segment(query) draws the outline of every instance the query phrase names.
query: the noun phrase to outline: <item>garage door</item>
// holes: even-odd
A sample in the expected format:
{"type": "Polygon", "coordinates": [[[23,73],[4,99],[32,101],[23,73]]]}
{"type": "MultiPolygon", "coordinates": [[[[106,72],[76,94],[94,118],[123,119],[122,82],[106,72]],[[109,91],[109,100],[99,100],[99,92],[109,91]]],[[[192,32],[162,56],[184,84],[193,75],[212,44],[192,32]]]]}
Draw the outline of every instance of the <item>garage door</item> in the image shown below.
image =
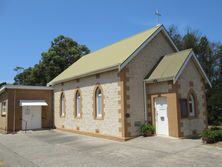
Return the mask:
{"type": "Polygon", "coordinates": [[[40,129],[42,128],[41,123],[42,125],[41,120],[41,111],[42,113],[41,108],[43,107],[39,106],[23,106],[22,109],[22,130],[31,130],[40,129]]]}

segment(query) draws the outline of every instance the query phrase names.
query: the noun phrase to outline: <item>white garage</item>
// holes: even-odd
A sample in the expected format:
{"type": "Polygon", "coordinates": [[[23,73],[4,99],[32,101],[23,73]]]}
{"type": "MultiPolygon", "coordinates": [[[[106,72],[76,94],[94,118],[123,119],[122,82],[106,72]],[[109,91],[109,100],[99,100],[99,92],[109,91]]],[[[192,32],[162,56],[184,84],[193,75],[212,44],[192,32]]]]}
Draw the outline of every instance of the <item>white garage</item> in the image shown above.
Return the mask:
{"type": "Polygon", "coordinates": [[[32,130],[41,129],[42,127],[42,106],[47,106],[48,104],[43,100],[20,100],[20,106],[22,106],[22,130],[32,130]]]}

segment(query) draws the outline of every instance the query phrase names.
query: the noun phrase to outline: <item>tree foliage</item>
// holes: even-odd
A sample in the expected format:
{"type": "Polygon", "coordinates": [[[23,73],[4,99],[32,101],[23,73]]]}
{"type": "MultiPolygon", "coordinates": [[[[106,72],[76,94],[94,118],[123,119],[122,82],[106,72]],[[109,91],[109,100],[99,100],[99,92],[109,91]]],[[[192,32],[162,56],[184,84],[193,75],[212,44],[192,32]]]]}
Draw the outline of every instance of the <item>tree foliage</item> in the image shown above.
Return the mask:
{"type": "Polygon", "coordinates": [[[4,82],[1,82],[3,83],[0,83],[0,88],[8,83],[4,82]]]}
{"type": "Polygon", "coordinates": [[[85,54],[87,54],[91,51],[84,45],[81,45],[76,42],[70,38],[60,35],[51,42],[51,45],[47,52],[43,52],[41,55],[41,59],[38,64],[34,65],[34,67],[31,67],[24,69],[20,67],[16,67],[14,71],[21,71],[15,76],[14,81],[15,79],[15,84],[32,85],[45,85],[59,74],[85,54]]]}
{"type": "Polygon", "coordinates": [[[220,43],[216,43],[210,42],[206,36],[200,35],[198,31],[194,31],[190,29],[187,30],[185,34],[183,34],[183,35],[179,33],[176,26],[173,25],[169,27],[168,31],[173,40],[180,51],[181,50],[191,48],[193,48],[194,51],[203,68],[210,80],[212,84],[212,88],[210,88],[207,84],[206,87],[206,92],[207,104],[208,114],[209,124],[221,124],[222,126],[222,46],[220,43]]]}

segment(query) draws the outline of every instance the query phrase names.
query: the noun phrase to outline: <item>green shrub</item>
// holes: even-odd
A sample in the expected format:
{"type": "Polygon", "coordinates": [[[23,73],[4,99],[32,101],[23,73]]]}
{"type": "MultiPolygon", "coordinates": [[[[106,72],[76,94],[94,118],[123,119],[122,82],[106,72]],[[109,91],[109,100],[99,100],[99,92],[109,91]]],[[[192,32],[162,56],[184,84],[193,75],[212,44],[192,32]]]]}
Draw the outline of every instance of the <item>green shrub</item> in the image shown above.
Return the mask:
{"type": "Polygon", "coordinates": [[[218,130],[219,135],[218,136],[218,141],[222,141],[222,130],[218,130]]]}
{"type": "Polygon", "coordinates": [[[220,127],[214,126],[209,129],[213,131],[218,130],[222,130],[220,127]]]}
{"type": "Polygon", "coordinates": [[[140,129],[140,133],[144,136],[150,135],[154,134],[155,129],[152,125],[148,124],[145,124],[141,125],[140,129]]]}
{"type": "Polygon", "coordinates": [[[222,141],[222,130],[218,130],[217,128],[211,128],[213,129],[204,130],[201,134],[202,139],[204,143],[214,143],[220,141],[222,141]]]}

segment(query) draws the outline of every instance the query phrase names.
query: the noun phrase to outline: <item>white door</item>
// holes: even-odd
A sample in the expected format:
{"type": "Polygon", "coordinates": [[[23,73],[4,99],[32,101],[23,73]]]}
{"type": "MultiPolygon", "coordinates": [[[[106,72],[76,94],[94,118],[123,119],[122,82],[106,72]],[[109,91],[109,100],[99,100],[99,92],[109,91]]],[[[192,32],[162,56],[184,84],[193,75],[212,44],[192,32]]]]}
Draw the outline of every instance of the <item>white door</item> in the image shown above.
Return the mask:
{"type": "Polygon", "coordinates": [[[23,106],[22,109],[22,130],[28,129],[27,130],[41,129],[41,106],[23,106]],[[26,126],[26,122],[27,124],[27,129],[26,126]]]}
{"type": "Polygon", "coordinates": [[[155,119],[156,123],[156,134],[159,135],[164,135],[169,136],[169,129],[168,122],[167,105],[167,98],[165,97],[159,97],[155,99],[155,111],[156,115],[155,119]]]}

